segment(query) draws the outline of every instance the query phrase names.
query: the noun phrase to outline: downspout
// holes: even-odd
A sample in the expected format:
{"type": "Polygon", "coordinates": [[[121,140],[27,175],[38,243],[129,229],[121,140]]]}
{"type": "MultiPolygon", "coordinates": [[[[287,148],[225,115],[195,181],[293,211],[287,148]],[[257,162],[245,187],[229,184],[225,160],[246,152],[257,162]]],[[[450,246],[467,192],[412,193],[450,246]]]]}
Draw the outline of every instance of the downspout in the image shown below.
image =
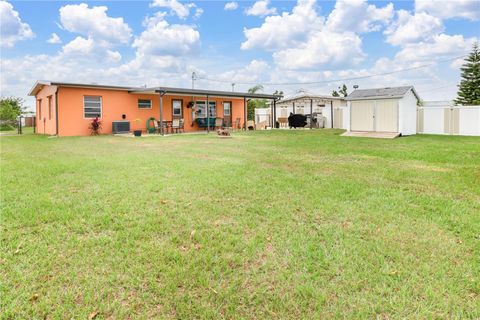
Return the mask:
{"type": "Polygon", "coordinates": [[[293,102],[293,114],[295,114],[295,102],[293,102]]]}
{"type": "Polygon", "coordinates": [[[272,126],[272,128],[276,128],[276,118],[277,120],[276,113],[276,97],[273,101],[274,111],[273,118],[274,116],[273,121],[274,119],[272,126]]]}
{"type": "Polygon", "coordinates": [[[59,87],[57,86],[55,93],[55,108],[56,126],[56,136],[59,136],[59,127],[58,110],[58,95],[59,87]]]}

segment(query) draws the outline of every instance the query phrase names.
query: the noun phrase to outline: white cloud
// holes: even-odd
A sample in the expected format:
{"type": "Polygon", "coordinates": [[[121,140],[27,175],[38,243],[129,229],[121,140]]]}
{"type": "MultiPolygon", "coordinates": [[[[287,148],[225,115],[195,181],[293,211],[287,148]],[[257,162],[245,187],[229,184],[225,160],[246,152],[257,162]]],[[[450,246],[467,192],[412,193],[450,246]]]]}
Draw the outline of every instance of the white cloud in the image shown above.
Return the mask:
{"type": "Polygon", "coordinates": [[[1,47],[13,47],[16,42],[21,40],[32,39],[35,35],[28,24],[22,21],[20,17],[18,12],[14,10],[13,6],[9,3],[5,1],[0,1],[0,25],[1,47]]]}
{"type": "Polygon", "coordinates": [[[352,32],[337,33],[324,31],[320,31],[315,33],[305,42],[296,47],[278,51],[273,54],[274,60],[277,65],[282,66],[288,69],[302,69],[317,68],[321,66],[327,66],[330,68],[355,65],[362,61],[365,57],[361,47],[362,42],[359,36],[352,32]]]}
{"type": "Polygon", "coordinates": [[[423,12],[412,15],[408,12],[404,10],[399,10],[397,20],[389,26],[389,27],[384,33],[387,37],[387,42],[394,45],[403,45],[420,41],[428,41],[433,39],[433,36],[443,31],[444,28],[441,20],[428,14],[423,12]]]}
{"type": "Polygon", "coordinates": [[[269,67],[268,63],[262,60],[257,60],[253,59],[249,64],[244,67],[238,69],[225,72],[222,73],[216,77],[217,79],[234,82],[238,81],[239,82],[254,82],[264,78],[265,75],[269,73],[270,65],[269,67]]]}
{"type": "Polygon", "coordinates": [[[440,34],[432,37],[432,42],[420,42],[409,44],[396,54],[395,58],[404,61],[436,61],[440,59],[449,58],[466,54],[470,51],[474,42],[479,39],[473,38],[466,39],[461,35],[452,35],[440,34]]]}
{"type": "Polygon", "coordinates": [[[83,56],[88,55],[92,53],[94,47],[94,43],[93,39],[89,37],[88,39],[78,36],[73,40],[65,45],[64,45],[62,49],[63,53],[70,55],[79,55],[83,56]]]}
{"type": "Polygon", "coordinates": [[[271,51],[282,48],[288,48],[296,45],[302,42],[306,41],[310,32],[318,30],[323,24],[323,18],[319,17],[315,10],[315,0],[299,0],[297,4],[293,9],[291,13],[284,12],[279,16],[272,16],[266,17],[264,22],[260,27],[248,29],[243,29],[246,39],[241,45],[241,49],[262,49],[271,51]]]}
{"type": "Polygon", "coordinates": [[[50,38],[47,41],[47,43],[54,44],[58,44],[62,43],[61,39],[60,38],[56,33],[52,33],[50,38]]]}
{"type": "Polygon", "coordinates": [[[177,0],[154,0],[151,4],[152,7],[169,8],[172,13],[177,15],[180,18],[184,19],[188,17],[190,13],[190,9],[194,8],[197,6],[193,3],[189,3],[183,4],[181,3],[177,0]]]}
{"type": "Polygon", "coordinates": [[[128,24],[124,22],[124,18],[114,18],[107,16],[107,12],[108,8],[105,6],[97,6],[90,8],[84,3],[81,4],[67,5],[60,8],[60,21],[63,29],[72,32],[112,44],[121,43],[128,43],[132,31],[128,24]]]}
{"type": "Polygon", "coordinates": [[[337,67],[342,65],[351,66],[363,60],[365,56],[361,48],[362,40],[356,33],[341,30],[335,31],[325,26],[325,19],[317,14],[315,0],[299,0],[291,13],[283,12],[281,16],[268,16],[260,27],[243,30],[247,40],[241,44],[241,49],[261,49],[273,52],[273,56],[275,63],[285,69],[298,70],[296,69],[317,68],[323,66],[330,66],[337,67]]]}
{"type": "Polygon", "coordinates": [[[204,11],[202,8],[196,8],[194,16],[194,18],[198,19],[199,18],[200,18],[204,11]]]}
{"type": "Polygon", "coordinates": [[[157,56],[170,55],[179,56],[193,53],[200,45],[200,33],[191,26],[177,24],[171,25],[166,21],[164,19],[164,14],[158,13],[153,17],[146,20],[145,23],[147,29],[140,34],[133,42],[133,47],[137,49],[140,53],[157,56]]]}
{"type": "Polygon", "coordinates": [[[236,10],[238,7],[238,3],[236,2],[229,2],[225,4],[224,9],[225,10],[236,10]]]}
{"type": "Polygon", "coordinates": [[[264,16],[276,14],[277,12],[276,8],[269,8],[270,1],[268,0],[260,0],[255,2],[253,6],[246,9],[245,13],[248,15],[255,16],[264,16]]]}
{"type": "Polygon", "coordinates": [[[449,1],[419,0],[415,0],[415,9],[418,13],[424,11],[432,15],[443,19],[458,18],[462,18],[472,20],[480,20],[480,4],[478,0],[461,0],[449,1]]]}
{"type": "Polygon", "coordinates": [[[392,3],[382,8],[377,8],[375,5],[367,4],[366,0],[338,0],[333,11],[329,14],[326,25],[331,31],[340,32],[355,32],[360,33],[378,31],[384,25],[388,24],[393,17],[394,13],[394,8],[392,3]]]}

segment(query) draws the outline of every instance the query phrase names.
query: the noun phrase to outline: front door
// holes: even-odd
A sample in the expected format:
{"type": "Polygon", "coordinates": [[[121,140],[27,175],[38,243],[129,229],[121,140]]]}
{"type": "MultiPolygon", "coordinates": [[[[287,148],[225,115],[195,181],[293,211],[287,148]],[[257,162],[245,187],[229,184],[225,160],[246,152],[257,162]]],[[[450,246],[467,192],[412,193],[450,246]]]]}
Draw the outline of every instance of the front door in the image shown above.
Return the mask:
{"type": "Polygon", "coordinates": [[[224,101],[223,104],[223,110],[224,126],[229,127],[233,126],[232,125],[232,118],[231,113],[232,103],[229,101],[224,101]]]}

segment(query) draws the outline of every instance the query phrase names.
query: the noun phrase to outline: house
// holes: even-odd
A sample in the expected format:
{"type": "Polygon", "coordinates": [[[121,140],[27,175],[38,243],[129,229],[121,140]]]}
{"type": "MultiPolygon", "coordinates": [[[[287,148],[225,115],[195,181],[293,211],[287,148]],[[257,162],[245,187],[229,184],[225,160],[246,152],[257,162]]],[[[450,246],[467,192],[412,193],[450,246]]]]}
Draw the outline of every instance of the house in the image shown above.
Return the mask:
{"type": "Polygon", "coordinates": [[[347,131],[374,132],[384,132],[397,133],[401,135],[411,135],[416,134],[417,128],[417,107],[420,101],[419,97],[413,86],[404,86],[400,87],[388,87],[384,88],[355,90],[345,98],[347,102],[349,119],[347,131]]]}
{"type": "Polygon", "coordinates": [[[168,128],[168,124],[175,119],[183,119],[184,131],[192,131],[209,130],[215,126],[216,120],[227,126],[244,127],[246,120],[246,113],[247,99],[270,99],[274,102],[282,96],[275,95],[192,89],[161,87],[145,88],[141,87],[116,86],[44,81],[37,81],[28,94],[36,98],[36,133],[63,136],[82,136],[90,134],[89,127],[92,120],[97,117],[101,120],[103,125],[101,133],[108,134],[114,132],[113,128],[120,128],[119,124],[126,124],[122,130],[146,130],[149,119],[153,118],[160,123],[160,127],[163,134],[168,128]],[[207,105],[209,105],[209,113],[207,114],[207,105]]]}
{"type": "Polygon", "coordinates": [[[346,123],[344,120],[343,114],[346,109],[346,103],[343,97],[336,97],[311,93],[302,90],[299,94],[277,101],[274,109],[269,112],[267,111],[261,111],[257,114],[261,116],[266,113],[274,113],[275,121],[283,122],[291,113],[309,115],[312,113],[321,114],[325,119],[324,128],[346,128],[346,123]]]}

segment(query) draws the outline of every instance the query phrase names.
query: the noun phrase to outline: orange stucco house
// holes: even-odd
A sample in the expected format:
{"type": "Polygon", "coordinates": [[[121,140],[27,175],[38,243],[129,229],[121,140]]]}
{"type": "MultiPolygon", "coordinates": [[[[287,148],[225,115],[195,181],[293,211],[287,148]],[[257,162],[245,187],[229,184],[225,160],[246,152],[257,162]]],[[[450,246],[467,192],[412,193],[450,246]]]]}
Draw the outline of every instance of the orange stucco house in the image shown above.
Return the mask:
{"type": "MultiPolygon", "coordinates": [[[[129,87],[44,81],[37,81],[28,94],[36,97],[36,133],[42,134],[64,136],[79,136],[90,135],[89,125],[96,116],[102,121],[102,134],[109,134],[114,133],[114,124],[122,123],[128,126],[128,131],[139,130],[146,131],[148,118],[153,118],[161,124],[159,128],[168,128],[168,123],[175,119],[182,119],[184,132],[206,130],[211,130],[217,118],[226,126],[236,126],[244,128],[246,123],[246,106],[248,99],[268,99],[273,100],[273,105],[280,96],[275,95],[192,89],[161,87],[146,88],[142,87],[129,87]],[[207,103],[210,107],[210,111],[207,115],[207,103]]],[[[162,129],[162,134],[167,129],[162,129]]]]}

